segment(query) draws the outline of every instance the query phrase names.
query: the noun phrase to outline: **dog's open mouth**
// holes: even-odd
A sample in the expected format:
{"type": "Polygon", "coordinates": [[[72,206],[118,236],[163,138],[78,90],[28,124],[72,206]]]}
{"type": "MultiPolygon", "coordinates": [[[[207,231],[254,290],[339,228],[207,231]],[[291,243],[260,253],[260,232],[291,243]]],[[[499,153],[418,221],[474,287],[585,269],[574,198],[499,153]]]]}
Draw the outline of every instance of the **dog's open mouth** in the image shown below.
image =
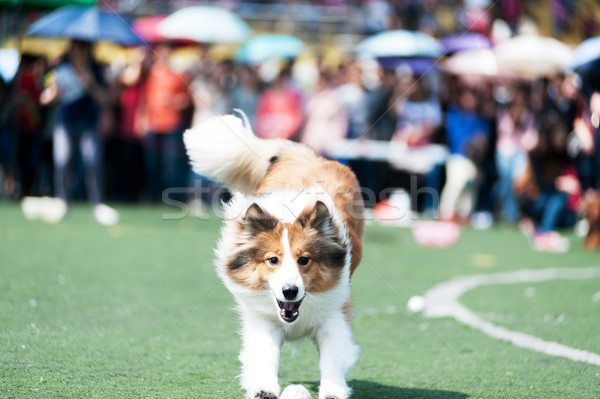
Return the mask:
{"type": "Polygon", "coordinates": [[[292,323],[298,318],[299,314],[299,308],[301,304],[303,299],[296,302],[283,302],[277,299],[277,303],[280,309],[280,315],[283,320],[288,323],[292,323]]]}

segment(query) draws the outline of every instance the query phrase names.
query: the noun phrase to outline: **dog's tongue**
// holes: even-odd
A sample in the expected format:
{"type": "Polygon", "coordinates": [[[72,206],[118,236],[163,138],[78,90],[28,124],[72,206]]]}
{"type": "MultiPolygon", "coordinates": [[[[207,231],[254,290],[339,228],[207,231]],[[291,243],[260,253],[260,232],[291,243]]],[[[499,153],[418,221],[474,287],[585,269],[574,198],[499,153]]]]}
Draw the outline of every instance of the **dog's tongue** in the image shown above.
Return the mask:
{"type": "Polygon", "coordinates": [[[295,302],[283,302],[278,300],[277,302],[280,309],[280,315],[283,320],[289,323],[294,322],[298,318],[299,312],[299,308],[302,300],[295,302]]]}

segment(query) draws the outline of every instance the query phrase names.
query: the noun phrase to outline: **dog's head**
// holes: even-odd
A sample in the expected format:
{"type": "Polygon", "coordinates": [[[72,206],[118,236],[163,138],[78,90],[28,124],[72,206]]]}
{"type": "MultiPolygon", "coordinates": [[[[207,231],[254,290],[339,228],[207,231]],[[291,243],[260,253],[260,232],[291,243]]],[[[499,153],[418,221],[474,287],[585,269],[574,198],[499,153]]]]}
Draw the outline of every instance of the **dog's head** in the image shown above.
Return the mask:
{"type": "Polygon", "coordinates": [[[323,202],[318,200],[302,208],[292,217],[283,217],[279,212],[268,209],[270,203],[252,202],[245,210],[242,216],[234,221],[227,222],[218,251],[220,275],[228,283],[232,283],[246,292],[250,291],[259,294],[270,305],[269,311],[277,312],[282,320],[287,323],[294,323],[299,317],[303,300],[309,295],[330,291],[337,287],[343,279],[348,279],[349,259],[349,244],[344,228],[334,215],[334,211],[323,202]]]}

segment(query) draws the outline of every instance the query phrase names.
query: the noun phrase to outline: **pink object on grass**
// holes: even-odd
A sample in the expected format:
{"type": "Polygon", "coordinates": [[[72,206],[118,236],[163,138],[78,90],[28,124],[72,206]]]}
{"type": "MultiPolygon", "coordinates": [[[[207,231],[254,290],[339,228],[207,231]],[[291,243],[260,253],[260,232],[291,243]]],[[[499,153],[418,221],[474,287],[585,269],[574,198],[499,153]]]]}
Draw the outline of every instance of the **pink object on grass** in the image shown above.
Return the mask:
{"type": "Polygon", "coordinates": [[[419,245],[428,247],[445,248],[455,244],[460,235],[460,228],[454,223],[450,222],[428,221],[418,221],[413,228],[413,236],[415,240],[419,245]]]}

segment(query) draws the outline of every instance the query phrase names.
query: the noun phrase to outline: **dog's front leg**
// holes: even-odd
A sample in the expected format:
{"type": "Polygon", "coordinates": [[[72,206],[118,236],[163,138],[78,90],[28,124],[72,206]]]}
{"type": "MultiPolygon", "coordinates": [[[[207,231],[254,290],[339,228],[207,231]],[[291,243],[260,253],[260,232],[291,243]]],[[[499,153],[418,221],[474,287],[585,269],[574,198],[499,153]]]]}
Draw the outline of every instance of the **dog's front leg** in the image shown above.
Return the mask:
{"type": "Polygon", "coordinates": [[[341,316],[339,318],[331,319],[326,322],[319,330],[316,336],[316,339],[320,354],[320,365],[321,379],[319,391],[319,399],[345,399],[349,398],[351,391],[346,382],[346,375],[354,365],[358,357],[359,351],[359,347],[354,344],[349,323],[341,316]]]}
{"type": "Polygon", "coordinates": [[[277,399],[280,393],[280,387],[278,383],[278,372],[282,335],[273,325],[265,321],[255,319],[251,321],[244,320],[242,349],[239,358],[242,364],[241,383],[242,387],[246,392],[246,398],[251,399],[277,399]]]}

